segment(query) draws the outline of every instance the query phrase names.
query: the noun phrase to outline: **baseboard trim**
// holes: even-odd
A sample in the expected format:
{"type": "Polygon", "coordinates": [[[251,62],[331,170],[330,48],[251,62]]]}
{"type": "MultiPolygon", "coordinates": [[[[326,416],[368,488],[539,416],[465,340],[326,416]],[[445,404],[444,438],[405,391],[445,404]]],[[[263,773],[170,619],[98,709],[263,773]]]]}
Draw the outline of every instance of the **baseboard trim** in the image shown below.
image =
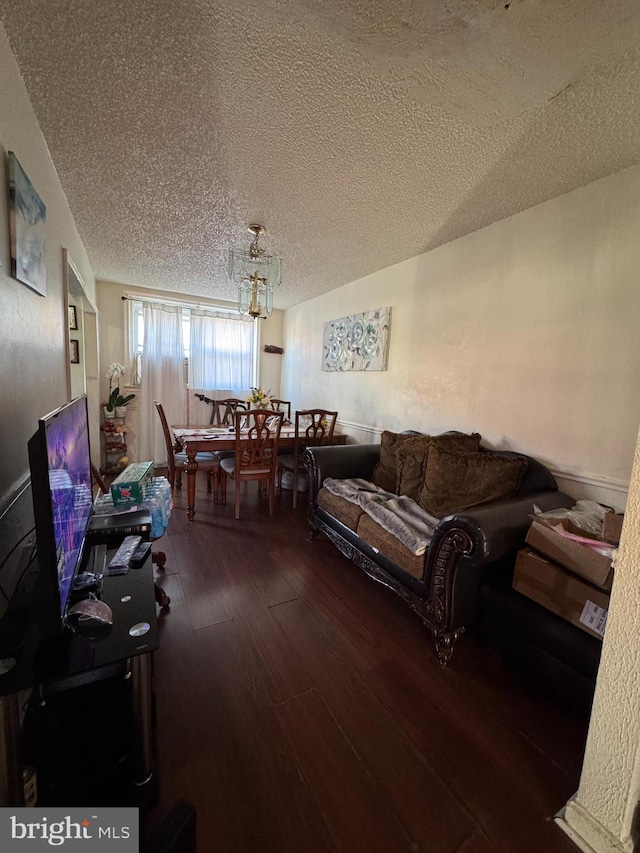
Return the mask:
{"type": "Polygon", "coordinates": [[[629,484],[627,481],[590,474],[582,474],[555,469],[551,469],[551,473],[557,478],[579,483],[598,488],[603,488],[623,494],[628,494],[629,484]]]}
{"type": "MultiPolygon", "coordinates": [[[[603,489],[621,494],[626,496],[629,488],[629,482],[625,480],[586,473],[580,473],[558,469],[550,469],[555,478],[577,483],[598,489],[603,489]]],[[[338,422],[342,429],[381,436],[384,428],[370,426],[365,424],[338,419],[338,422]]]]}
{"type": "Polygon", "coordinates": [[[12,484],[8,490],[0,499],[0,519],[2,519],[19,499],[30,485],[30,472],[28,469],[17,481],[12,484]]]}
{"type": "MultiPolygon", "coordinates": [[[[555,478],[570,485],[559,484],[560,489],[572,493],[570,483],[579,484],[576,488],[576,498],[583,497],[596,500],[601,503],[617,507],[624,507],[628,493],[629,482],[618,478],[611,478],[599,475],[558,469],[550,469],[555,478]]],[[[338,419],[341,430],[351,435],[357,443],[360,439],[360,435],[363,443],[369,443],[380,439],[384,428],[366,425],[361,423],[338,419]]]]}
{"type": "Polygon", "coordinates": [[[634,853],[634,844],[630,838],[624,842],[616,837],[588,811],[581,805],[574,795],[554,817],[554,821],[584,853],[634,853]],[[566,820],[569,812],[570,820],[566,820]]]}
{"type": "Polygon", "coordinates": [[[558,826],[573,842],[583,853],[598,853],[594,849],[581,838],[564,819],[563,817],[557,817],[553,820],[558,826]]]}
{"type": "Polygon", "coordinates": [[[339,418],[337,422],[343,428],[381,435],[383,431],[383,428],[374,427],[359,423],[343,420],[339,418]]]}

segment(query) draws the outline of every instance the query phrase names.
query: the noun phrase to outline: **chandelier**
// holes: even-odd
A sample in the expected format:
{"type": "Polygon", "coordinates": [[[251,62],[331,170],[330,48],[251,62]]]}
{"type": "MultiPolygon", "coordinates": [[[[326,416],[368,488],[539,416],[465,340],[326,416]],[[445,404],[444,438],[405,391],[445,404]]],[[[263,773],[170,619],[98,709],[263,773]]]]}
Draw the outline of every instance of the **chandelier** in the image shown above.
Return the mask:
{"type": "Polygon", "coordinates": [[[238,310],[255,318],[265,318],[271,314],[273,309],[273,288],[281,283],[282,260],[279,256],[267,254],[259,245],[259,240],[265,229],[261,224],[251,224],[247,229],[254,237],[248,249],[229,249],[229,276],[238,286],[238,310]]]}

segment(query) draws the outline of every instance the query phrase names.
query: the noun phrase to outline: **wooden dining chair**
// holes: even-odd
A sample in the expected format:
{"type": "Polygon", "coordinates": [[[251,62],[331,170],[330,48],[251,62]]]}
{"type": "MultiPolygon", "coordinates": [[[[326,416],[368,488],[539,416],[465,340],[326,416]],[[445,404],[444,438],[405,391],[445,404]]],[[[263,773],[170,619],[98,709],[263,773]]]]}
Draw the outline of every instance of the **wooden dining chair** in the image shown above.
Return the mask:
{"type": "Polygon", "coordinates": [[[330,442],[333,436],[338,414],[337,411],[333,411],[317,409],[300,410],[295,412],[295,426],[294,445],[292,453],[285,452],[280,454],[277,461],[279,489],[280,494],[282,490],[282,477],[285,471],[291,471],[293,479],[292,487],[293,493],[293,508],[297,507],[298,480],[299,474],[304,472],[302,457],[305,447],[310,446],[315,446],[330,442]]]}
{"type": "Polygon", "coordinates": [[[92,463],[91,464],[92,477],[95,484],[102,494],[104,495],[109,493],[109,488],[103,478],[101,473],[97,467],[92,463]]]}
{"type": "Polygon", "coordinates": [[[285,413],[285,418],[287,422],[291,422],[291,403],[292,402],[275,398],[271,398],[270,403],[270,408],[274,411],[281,411],[285,413]]]}
{"type": "Polygon", "coordinates": [[[237,398],[225,398],[220,400],[214,401],[215,417],[215,425],[220,426],[233,426],[234,422],[234,416],[237,411],[245,412],[249,410],[249,403],[245,400],[237,398]]]}
{"type": "Polygon", "coordinates": [[[250,481],[259,481],[262,493],[267,489],[270,516],[274,511],[275,474],[280,433],[284,417],[284,412],[274,412],[268,409],[254,409],[246,412],[238,411],[234,415],[235,438],[235,452],[233,457],[220,459],[220,479],[221,503],[226,504],[227,477],[232,477],[235,481],[235,518],[240,519],[240,500],[242,483],[250,481]]]}
{"type": "MultiPolygon", "coordinates": [[[[172,493],[175,488],[181,491],[181,475],[188,461],[187,453],[176,450],[162,405],[158,401],[154,401],[161,423],[166,444],[168,463],[168,478],[172,493]]],[[[212,492],[212,481],[217,494],[219,466],[219,458],[213,453],[199,451],[196,455],[198,470],[206,471],[207,479],[207,492],[212,492]]]]}

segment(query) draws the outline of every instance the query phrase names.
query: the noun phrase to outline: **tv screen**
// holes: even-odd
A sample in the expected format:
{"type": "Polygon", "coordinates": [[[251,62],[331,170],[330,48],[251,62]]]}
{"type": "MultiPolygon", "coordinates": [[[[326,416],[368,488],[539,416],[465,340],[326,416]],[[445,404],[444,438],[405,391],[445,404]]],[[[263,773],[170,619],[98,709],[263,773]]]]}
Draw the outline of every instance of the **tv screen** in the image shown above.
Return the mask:
{"type": "Polygon", "coordinates": [[[37,431],[29,442],[29,457],[38,553],[39,571],[33,614],[45,634],[58,633],[62,630],[66,610],[74,578],[83,558],[85,536],[91,515],[93,502],[88,420],[87,398],[84,394],[38,420],[37,431]]]}

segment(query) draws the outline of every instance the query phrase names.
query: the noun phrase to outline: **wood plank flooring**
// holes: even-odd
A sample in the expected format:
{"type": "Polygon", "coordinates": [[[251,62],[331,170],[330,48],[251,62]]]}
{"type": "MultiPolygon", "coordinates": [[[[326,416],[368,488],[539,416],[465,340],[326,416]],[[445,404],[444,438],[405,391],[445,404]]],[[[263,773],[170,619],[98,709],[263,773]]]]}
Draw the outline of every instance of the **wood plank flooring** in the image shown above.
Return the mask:
{"type": "Polygon", "coordinates": [[[495,654],[469,633],[460,640],[449,666],[441,670],[428,634],[410,610],[390,591],[371,581],[322,537],[310,542],[304,497],[294,512],[290,492],[283,492],[272,518],[252,483],[244,487],[240,521],[234,520],[232,483],[226,507],[214,506],[201,478],[193,524],[186,520],[186,492],[177,492],[169,529],[156,547],[168,554],[165,571],[157,574],[173,603],[160,617],[161,645],[155,660],[160,799],[144,821],[152,827],[180,796],[198,807],[198,853],[238,851],[409,853],[570,853],[577,850],[551,819],[578,787],[587,724],[546,700],[543,691],[507,672],[495,654]]]}

